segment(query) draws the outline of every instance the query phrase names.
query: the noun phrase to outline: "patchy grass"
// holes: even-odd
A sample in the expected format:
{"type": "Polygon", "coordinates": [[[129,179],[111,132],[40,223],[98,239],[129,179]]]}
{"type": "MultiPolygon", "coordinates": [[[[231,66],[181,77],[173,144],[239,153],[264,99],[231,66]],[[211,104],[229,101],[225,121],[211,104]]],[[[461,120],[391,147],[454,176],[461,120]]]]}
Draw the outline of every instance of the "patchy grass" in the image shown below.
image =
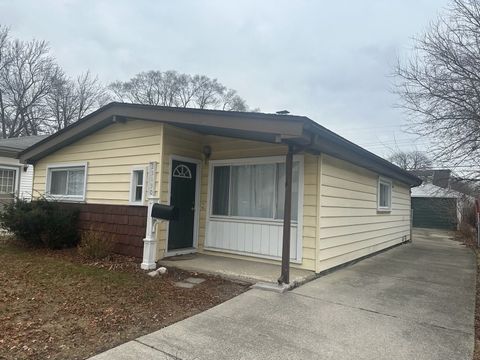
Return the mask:
{"type": "Polygon", "coordinates": [[[0,335],[0,359],[83,359],[137,337],[158,329],[205,310],[237,295],[246,290],[246,285],[227,281],[216,277],[201,275],[208,280],[192,289],[183,289],[173,286],[175,282],[193,275],[188,272],[171,269],[162,277],[150,278],[140,271],[134,259],[118,256],[103,262],[89,262],[81,258],[75,250],[55,251],[21,248],[9,242],[0,242],[0,335]]]}

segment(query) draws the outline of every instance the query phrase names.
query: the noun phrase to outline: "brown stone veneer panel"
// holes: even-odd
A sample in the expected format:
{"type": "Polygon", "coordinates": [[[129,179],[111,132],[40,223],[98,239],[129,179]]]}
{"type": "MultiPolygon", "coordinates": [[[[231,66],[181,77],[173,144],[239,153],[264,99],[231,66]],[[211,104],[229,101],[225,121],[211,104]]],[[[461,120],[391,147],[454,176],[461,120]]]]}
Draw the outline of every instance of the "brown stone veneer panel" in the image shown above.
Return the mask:
{"type": "Polygon", "coordinates": [[[103,233],[112,239],[114,252],[119,254],[141,258],[143,253],[143,239],[145,235],[147,216],[147,206],[114,205],[94,204],[65,204],[65,206],[70,206],[80,208],[80,213],[78,226],[80,231],[91,230],[103,233]]]}

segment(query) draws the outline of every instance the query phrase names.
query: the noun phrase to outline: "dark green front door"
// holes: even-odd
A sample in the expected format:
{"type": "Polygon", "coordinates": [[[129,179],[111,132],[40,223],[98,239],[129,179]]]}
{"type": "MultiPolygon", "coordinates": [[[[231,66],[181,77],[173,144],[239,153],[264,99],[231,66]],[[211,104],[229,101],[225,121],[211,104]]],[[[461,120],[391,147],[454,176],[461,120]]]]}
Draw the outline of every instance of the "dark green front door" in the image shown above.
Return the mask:
{"type": "Polygon", "coordinates": [[[196,182],[196,164],[184,161],[172,160],[172,164],[170,198],[170,204],[174,206],[178,209],[178,218],[169,222],[168,245],[168,251],[183,249],[192,248],[194,243],[195,200],[196,182]]]}

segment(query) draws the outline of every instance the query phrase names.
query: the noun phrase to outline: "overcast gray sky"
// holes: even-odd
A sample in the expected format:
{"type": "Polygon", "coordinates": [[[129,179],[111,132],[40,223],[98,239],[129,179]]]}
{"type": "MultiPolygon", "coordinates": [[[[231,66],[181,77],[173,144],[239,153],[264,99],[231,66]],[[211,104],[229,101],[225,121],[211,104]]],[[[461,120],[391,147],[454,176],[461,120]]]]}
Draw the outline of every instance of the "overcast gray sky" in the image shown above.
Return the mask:
{"type": "Polygon", "coordinates": [[[286,109],[295,114],[305,115],[354,142],[382,156],[387,156],[396,144],[402,149],[423,148],[426,140],[415,140],[401,130],[406,121],[404,114],[393,106],[398,99],[391,93],[392,81],[390,76],[397,57],[407,54],[412,45],[411,37],[420,34],[448,4],[448,0],[402,0],[242,1],[210,0],[172,1],[125,0],[109,1],[68,0],[62,1],[14,1],[0,0],[0,24],[10,26],[13,35],[26,40],[35,38],[49,41],[53,53],[67,73],[75,75],[89,69],[105,83],[115,80],[124,80],[141,71],[155,69],[204,74],[217,79],[228,87],[236,89],[252,108],[258,107],[266,113],[286,109]]]}

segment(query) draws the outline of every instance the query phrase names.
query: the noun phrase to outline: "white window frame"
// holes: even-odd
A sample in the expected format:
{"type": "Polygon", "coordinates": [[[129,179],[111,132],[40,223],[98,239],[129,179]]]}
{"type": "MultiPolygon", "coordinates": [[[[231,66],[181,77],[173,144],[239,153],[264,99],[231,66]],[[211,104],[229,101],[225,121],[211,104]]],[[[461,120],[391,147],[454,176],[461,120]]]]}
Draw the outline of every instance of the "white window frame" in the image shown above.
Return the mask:
{"type": "MultiPolygon", "coordinates": [[[[271,224],[279,224],[283,223],[283,219],[272,219],[245,217],[241,217],[218,215],[212,215],[213,193],[213,178],[214,166],[228,165],[232,166],[239,165],[247,165],[268,164],[285,162],[285,156],[271,156],[269,157],[244,158],[213,160],[209,161],[207,193],[207,207],[205,231],[206,237],[209,232],[210,221],[214,220],[237,221],[246,221],[254,223],[271,224]]],[[[297,227],[297,258],[289,261],[292,263],[302,264],[303,260],[303,228],[304,194],[304,155],[293,155],[293,162],[299,162],[299,178],[298,201],[298,212],[296,221],[291,220],[291,225],[297,227]]],[[[279,259],[270,256],[246,254],[240,252],[221,249],[217,250],[213,248],[205,247],[206,250],[213,251],[218,251],[224,253],[229,253],[241,255],[253,256],[256,258],[261,258],[270,259],[278,261],[279,259]]]]}
{"type": "Polygon", "coordinates": [[[20,171],[19,167],[13,166],[4,165],[0,165],[0,169],[13,170],[15,171],[14,186],[14,191],[13,196],[16,197],[19,195],[20,177],[20,171]]]}
{"type": "Polygon", "coordinates": [[[148,176],[147,172],[148,172],[147,166],[133,166],[131,169],[130,185],[129,198],[129,204],[132,205],[145,205],[147,177],[148,176]],[[136,184],[134,183],[135,171],[143,171],[142,193],[142,197],[141,201],[135,201],[134,198],[136,192],[135,190],[136,184]]]}
{"type": "MultiPolygon", "coordinates": [[[[275,156],[271,157],[251,158],[246,158],[226,160],[210,160],[209,187],[209,199],[208,214],[209,218],[218,219],[236,219],[278,223],[279,222],[283,223],[283,218],[268,218],[243,216],[221,215],[217,215],[213,214],[213,188],[214,168],[218,166],[258,165],[268,165],[281,163],[285,164],[285,157],[279,156],[275,156]]],[[[303,157],[296,155],[293,158],[293,162],[299,162],[299,187],[298,191],[299,197],[297,213],[297,220],[291,220],[291,224],[297,224],[300,217],[300,206],[303,205],[303,198],[300,200],[300,191],[301,187],[303,195],[303,187],[301,181],[303,182],[303,157]]],[[[274,190],[274,205],[276,201],[276,190],[274,190]]],[[[276,184],[275,182],[274,189],[276,189],[276,184]]],[[[275,214],[275,208],[274,210],[274,216],[275,214]]]]}
{"type": "Polygon", "coordinates": [[[72,202],[84,202],[86,198],[88,169],[88,162],[77,162],[75,163],[61,163],[47,164],[46,170],[47,172],[46,176],[45,195],[48,199],[59,201],[72,202]],[[79,168],[84,166],[84,174],[83,195],[62,195],[50,194],[51,176],[52,170],[67,170],[71,168],[79,168]]]}
{"type": "Polygon", "coordinates": [[[379,177],[378,179],[377,190],[377,211],[382,212],[390,212],[392,208],[392,198],[393,184],[391,180],[383,177],[379,177]],[[390,204],[386,207],[380,205],[380,199],[381,193],[380,188],[381,190],[381,184],[386,185],[389,187],[389,195],[388,204],[390,204]]]}

